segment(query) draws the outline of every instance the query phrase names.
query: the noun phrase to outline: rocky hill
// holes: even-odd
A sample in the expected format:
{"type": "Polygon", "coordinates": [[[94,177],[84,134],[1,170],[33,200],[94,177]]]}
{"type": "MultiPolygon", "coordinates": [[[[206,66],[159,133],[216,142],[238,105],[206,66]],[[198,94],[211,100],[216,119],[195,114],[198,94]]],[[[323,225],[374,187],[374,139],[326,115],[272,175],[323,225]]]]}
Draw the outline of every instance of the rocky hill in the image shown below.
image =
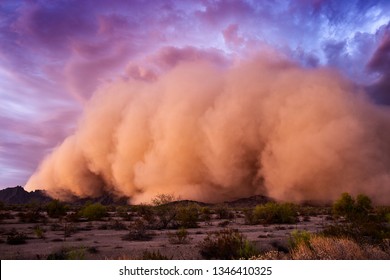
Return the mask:
{"type": "MultiPolygon", "coordinates": [[[[49,202],[53,199],[47,195],[44,190],[39,190],[28,192],[24,188],[20,186],[16,186],[0,190],[0,202],[3,202],[5,204],[26,204],[34,202],[35,203],[45,203],[49,202]]],[[[78,205],[82,205],[89,201],[93,203],[100,203],[104,205],[127,205],[127,198],[119,198],[113,197],[109,195],[103,195],[96,198],[75,198],[71,200],[70,204],[78,205]]]]}
{"type": "Polygon", "coordinates": [[[0,191],[0,201],[6,204],[25,204],[34,202],[39,203],[45,203],[50,201],[52,199],[47,195],[46,195],[44,191],[40,190],[38,190],[30,192],[25,191],[23,187],[19,186],[8,188],[1,190],[0,191]]]}
{"type": "MultiPolygon", "coordinates": [[[[7,204],[26,204],[35,202],[36,203],[45,203],[49,202],[53,199],[47,195],[44,190],[38,190],[30,192],[26,191],[23,187],[19,186],[8,188],[0,190],[0,202],[7,204]]],[[[88,201],[94,203],[100,203],[104,205],[128,205],[128,198],[124,197],[114,197],[108,194],[106,194],[96,198],[80,198],[74,197],[69,203],[73,205],[84,205],[88,201]]],[[[253,207],[259,204],[263,204],[273,200],[265,196],[257,195],[247,198],[241,198],[236,200],[222,203],[230,207],[242,208],[249,207],[253,207]]],[[[184,200],[180,201],[175,201],[170,203],[175,204],[185,205],[195,203],[201,206],[209,206],[213,204],[184,200]]]]}

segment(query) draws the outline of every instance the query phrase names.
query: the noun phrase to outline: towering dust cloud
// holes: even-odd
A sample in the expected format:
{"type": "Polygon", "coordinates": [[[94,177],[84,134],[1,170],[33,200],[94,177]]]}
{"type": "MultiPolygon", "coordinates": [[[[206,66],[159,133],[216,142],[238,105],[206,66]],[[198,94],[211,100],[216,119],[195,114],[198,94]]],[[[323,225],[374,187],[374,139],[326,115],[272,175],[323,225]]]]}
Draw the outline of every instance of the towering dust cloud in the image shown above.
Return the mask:
{"type": "Polygon", "coordinates": [[[64,198],[70,194],[83,197],[100,195],[104,192],[128,196],[133,203],[147,202],[158,193],[172,193],[185,199],[215,202],[261,194],[280,200],[299,202],[305,200],[327,201],[336,198],[343,192],[364,193],[372,197],[376,203],[390,203],[390,109],[371,103],[364,93],[330,69],[303,69],[280,58],[267,58],[263,55],[222,68],[205,61],[183,62],[153,82],[132,80],[115,82],[98,91],[88,104],[75,134],[69,137],[46,158],[27,184],[28,189],[45,189],[54,197],[64,198]]]}

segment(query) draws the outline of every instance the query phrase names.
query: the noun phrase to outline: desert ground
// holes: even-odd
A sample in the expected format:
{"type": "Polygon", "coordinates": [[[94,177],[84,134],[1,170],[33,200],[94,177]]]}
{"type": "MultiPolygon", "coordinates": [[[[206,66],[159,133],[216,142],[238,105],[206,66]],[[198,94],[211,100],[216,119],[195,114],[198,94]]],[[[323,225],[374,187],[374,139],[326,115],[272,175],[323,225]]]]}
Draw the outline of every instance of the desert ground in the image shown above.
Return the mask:
{"type": "MultiPolygon", "coordinates": [[[[110,216],[101,221],[83,221],[76,224],[72,224],[54,219],[49,219],[44,224],[38,223],[22,223],[15,219],[7,219],[2,222],[0,230],[3,241],[0,245],[0,259],[45,259],[51,254],[68,247],[88,259],[142,258],[144,250],[158,251],[165,255],[174,259],[203,259],[199,253],[198,245],[209,233],[228,228],[237,229],[255,244],[257,248],[264,251],[274,249],[287,248],[289,235],[294,230],[306,230],[312,232],[319,232],[325,224],[328,224],[327,215],[320,215],[316,217],[311,217],[309,221],[302,221],[296,224],[264,225],[246,225],[239,211],[234,211],[238,218],[228,219],[220,219],[214,216],[210,222],[200,222],[197,228],[188,229],[188,240],[183,244],[172,244],[169,240],[169,232],[174,234],[175,230],[166,229],[160,230],[148,230],[152,240],[144,241],[140,240],[128,241],[122,239],[126,234],[133,223],[116,217],[114,212],[109,213],[110,216]],[[27,234],[27,243],[18,245],[9,245],[5,243],[6,234],[13,229],[27,234]],[[113,221],[117,221],[124,225],[124,229],[110,229],[110,225],[113,225],[113,221]],[[44,233],[44,238],[38,238],[35,230],[39,226],[44,233]],[[67,226],[73,228],[74,233],[69,233],[70,236],[66,237],[64,231],[67,226]]],[[[17,215],[14,211],[11,215],[17,215]]]]}
{"type": "MultiPolygon", "coordinates": [[[[225,258],[201,253],[206,238],[217,239],[216,233],[223,232],[229,234],[236,232],[251,245],[252,255],[261,255],[266,256],[267,252],[281,253],[278,258],[287,258],[295,239],[309,234],[316,235],[333,225],[349,228],[350,223],[343,217],[335,218],[331,207],[294,206],[294,220],[259,222],[250,222],[251,213],[258,207],[233,207],[221,204],[204,206],[193,202],[184,202],[180,203],[152,206],[100,206],[106,211],[102,217],[92,217],[86,218],[80,212],[81,207],[72,207],[56,217],[42,206],[2,206],[0,230],[0,259],[7,259],[129,259],[183,259],[188,260],[225,258]]],[[[389,258],[390,248],[383,245],[389,240],[385,238],[375,244],[381,254],[370,257],[363,255],[356,258],[389,258]]],[[[382,224],[388,231],[388,224],[382,224]]]]}

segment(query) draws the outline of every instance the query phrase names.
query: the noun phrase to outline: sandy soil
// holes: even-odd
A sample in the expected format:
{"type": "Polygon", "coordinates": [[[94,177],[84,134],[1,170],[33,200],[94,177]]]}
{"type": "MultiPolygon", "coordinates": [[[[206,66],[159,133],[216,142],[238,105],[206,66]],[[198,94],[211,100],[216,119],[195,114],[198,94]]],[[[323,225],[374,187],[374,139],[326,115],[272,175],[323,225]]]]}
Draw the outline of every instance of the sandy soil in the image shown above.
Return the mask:
{"type": "MultiPolygon", "coordinates": [[[[325,215],[310,217],[309,221],[300,216],[300,222],[292,225],[246,225],[242,213],[236,211],[237,218],[232,219],[227,226],[223,227],[219,224],[225,220],[217,219],[213,217],[210,223],[200,222],[198,228],[188,229],[189,236],[187,244],[171,244],[168,237],[169,232],[175,232],[175,230],[148,230],[152,235],[151,241],[126,241],[121,238],[128,233],[128,229],[118,230],[101,228],[117,219],[127,227],[131,226],[132,222],[115,217],[115,213],[110,213],[110,217],[103,220],[90,222],[86,221],[71,224],[77,230],[69,236],[65,237],[63,228],[70,224],[56,219],[49,219],[44,223],[20,223],[18,218],[2,220],[0,226],[0,259],[46,259],[51,254],[57,252],[62,248],[73,249],[76,255],[86,259],[132,259],[141,258],[144,250],[158,251],[162,254],[174,259],[202,259],[199,250],[199,243],[206,237],[208,233],[220,230],[224,228],[232,228],[237,229],[256,245],[259,250],[264,251],[287,248],[289,235],[294,230],[306,230],[312,232],[320,231],[325,225],[331,223],[325,215]],[[7,235],[13,228],[27,235],[26,244],[12,245],[6,243],[7,235]],[[44,238],[38,238],[34,228],[38,225],[44,232],[44,238]]],[[[10,213],[16,216],[17,213],[10,213]]]]}

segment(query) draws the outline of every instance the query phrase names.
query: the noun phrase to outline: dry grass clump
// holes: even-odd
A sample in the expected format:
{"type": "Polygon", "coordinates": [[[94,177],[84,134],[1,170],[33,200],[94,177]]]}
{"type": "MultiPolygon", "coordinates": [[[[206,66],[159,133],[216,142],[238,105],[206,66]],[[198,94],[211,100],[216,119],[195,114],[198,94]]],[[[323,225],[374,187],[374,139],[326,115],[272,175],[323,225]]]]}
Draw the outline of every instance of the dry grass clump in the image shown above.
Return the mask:
{"type": "Polygon", "coordinates": [[[247,238],[236,229],[225,229],[220,231],[208,234],[204,240],[199,244],[200,249],[200,253],[204,259],[215,259],[230,260],[243,258],[246,259],[258,254],[257,250],[253,244],[247,240],[247,238]]]}
{"type": "Polygon", "coordinates": [[[283,252],[272,250],[259,255],[248,258],[248,260],[286,260],[288,259],[288,255],[283,252]]]}
{"type": "Polygon", "coordinates": [[[283,260],[287,259],[298,260],[386,260],[390,259],[390,245],[383,242],[382,247],[366,244],[360,244],[351,239],[345,238],[326,237],[318,235],[314,235],[306,236],[306,232],[298,232],[290,238],[294,241],[290,245],[290,251],[287,253],[274,250],[249,258],[252,260],[283,260]]]}
{"type": "Polygon", "coordinates": [[[146,224],[142,219],[138,219],[129,227],[129,231],[126,235],[122,237],[122,240],[131,241],[148,241],[152,239],[152,235],[148,232],[146,225],[146,224]]]}
{"type": "Polygon", "coordinates": [[[296,248],[291,251],[291,258],[297,260],[366,260],[389,259],[390,255],[378,247],[370,245],[361,245],[347,238],[336,238],[316,236],[311,236],[309,243],[301,242],[296,248]]]}
{"type": "Polygon", "coordinates": [[[168,237],[169,243],[174,244],[185,244],[189,242],[189,238],[188,235],[189,235],[188,231],[184,228],[180,228],[175,232],[174,233],[170,232],[168,233],[168,237]]]}

